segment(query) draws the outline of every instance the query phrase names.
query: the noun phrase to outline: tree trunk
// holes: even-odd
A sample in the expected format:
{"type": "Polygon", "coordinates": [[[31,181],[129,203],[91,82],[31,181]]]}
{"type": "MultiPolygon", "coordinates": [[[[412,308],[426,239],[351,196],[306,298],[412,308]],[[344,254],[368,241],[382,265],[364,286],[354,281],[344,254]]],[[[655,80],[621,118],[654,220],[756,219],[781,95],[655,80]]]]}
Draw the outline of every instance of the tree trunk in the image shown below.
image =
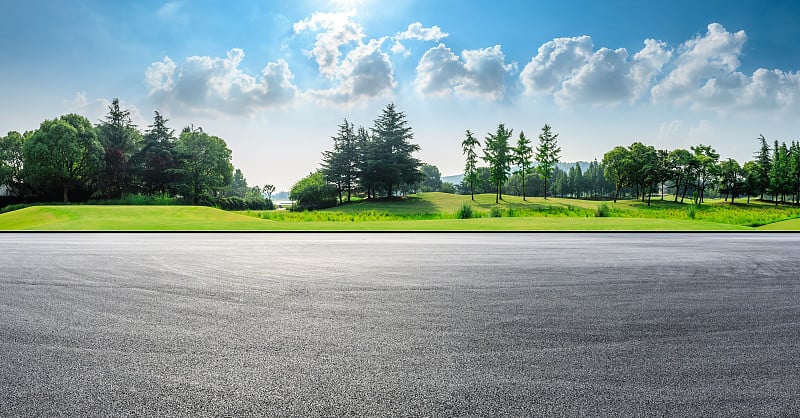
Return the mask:
{"type": "Polygon", "coordinates": [[[68,198],[68,184],[64,183],[63,184],[63,203],[69,203],[68,198]]]}

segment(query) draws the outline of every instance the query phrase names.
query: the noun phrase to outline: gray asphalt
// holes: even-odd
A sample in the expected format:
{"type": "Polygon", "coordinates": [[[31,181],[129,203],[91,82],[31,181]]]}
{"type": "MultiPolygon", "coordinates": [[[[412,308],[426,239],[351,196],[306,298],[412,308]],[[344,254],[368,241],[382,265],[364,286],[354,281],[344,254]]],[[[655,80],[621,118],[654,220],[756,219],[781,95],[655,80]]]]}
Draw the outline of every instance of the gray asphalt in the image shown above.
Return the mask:
{"type": "Polygon", "coordinates": [[[351,416],[687,416],[798,416],[800,404],[800,234],[68,234],[0,234],[0,413],[5,416],[351,416]]]}

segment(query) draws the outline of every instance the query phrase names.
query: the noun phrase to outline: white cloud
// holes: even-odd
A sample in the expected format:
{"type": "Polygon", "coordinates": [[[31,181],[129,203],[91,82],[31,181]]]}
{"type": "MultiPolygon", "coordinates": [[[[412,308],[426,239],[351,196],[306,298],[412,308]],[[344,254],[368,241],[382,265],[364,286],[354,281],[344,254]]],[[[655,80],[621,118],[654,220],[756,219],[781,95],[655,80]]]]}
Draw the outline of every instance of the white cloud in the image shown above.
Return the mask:
{"type": "Polygon", "coordinates": [[[306,51],[308,55],[315,58],[322,75],[330,79],[336,75],[339,62],[342,53],[340,48],[352,43],[361,44],[365,36],[363,28],[353,20],[356,11],[324,13],[316,12],[312,16],[294,24],[293,29],[295,33],[301,33],[306,31],[317,32],[316,39],[312,50],[306,51]]]}
{"type": "Polygon", "coordinates": [[[412,39],[426,41],[438,41],[449,36],[449,34],[444,32],[437,26],[433,26],[429,28],[425,28],[420,22],[416,22],[409,25],[406,31],[399,33],[395,36],[395,39],[403,40],[412,39]]]}
{"type": "Polygon", "coordinates": [[[568,38],[557,38],[547,42],[539,47],[538,52],[524,68],[520,76],[526,94],[550,94],[560,89],[564,80],[572,77],[588,61],[592,54],[593,44],[589,36],[568,38]]]}
{"type": "Polygon", "coordinates": [[[184,25],[188,23],[188,16],[182,9],[184,4],[180,1],[173,1],[163,4],[156,12],[156,16],[161,20],[173,24],[179,24],[184,25]]]}
{"type": "Polygon", "coordinates": [[[311,95],[323,100],[338,103],[353,103],[359,100],[390,95],[396,84],[393,74],[393,66],[387,53],[383,52],[381,48],[385,39],[373,40],[366,44],[361,44],[347,54],[334,77],[340,83],[332,89],[310,91],[311,95]]]}
{"type": "Polygon", "coordinates": [[[488,48],[473,50],[466,50],[462,52],[463,61],[442,43],[424,53],[417,67],[417,76],[415,82],[418,91],[424,95],[431,96],[442,96],[454,93],[465,95],[482,97],[493,100],[499,100],[504,97],[505,89],[505,75],[514,69],[514,64],[506,64],[504,55],[500,45],[488,48]]]}
{"type": "Polygon", "coordinates": [[[424,95],[435,96],[441,96],[451,94],[453,88],[461,83],[467,71],[458,56],[454,54],[451,49],[440,43],[437,47],[432,48],[425,53],[421,59],[416,69],[417,75],[415,82],[418,91],[424,95]]]}
{"type": "Polygon", "coordinates": [[[654,102],[671,102],[677,104],[688,104],[695,109],[713,109],[724,112],[736,109],[750,110],[796,109],[800,98],[800,72],[786,72],[777,69],[769,70],[759,67],[751,76],[738,71],[740,64],[739,59],[748,35],[743,31],[731,33],[718,23],[708,25],[706,34],[686,41],[681,47],[673,69],[661,82],[652,88],[651,93],[654,102]]]}
{"type": "Polygon", "coordinates": [[[292,102],[298,94],[298,88],[292,84],[293,76],[286,62],[281,60],[267,64],[259,78],[249,75],[238,68],[245,53],[240,49],[235,48],[229,51],[226,58],[199,56],[188,57],[179,67],[168,56],[159,62],[153,63],[146,71],[145,75],[150,97],[156,104],[176,110],[203,111],[211,111],[228,114],[249,114],[266,107],[287,105],[292,102]]]}
{"type": "Polygon", "coordinates": [[[641,97],[650,87],[654,79],[672,56],[672,52],[666,49],[666,44],[650,39],[645,40],[643,49],[630,58],[628,51],[624,48],[613,50],[604,47],[594,52],[591,38],[587,36],[570,38],[558,38],[546,43],[539,48],[538,53],[523,70],[520,76],[526,94],[552,94],[558,103],[567,105],[572,103],[617,104],[623,102],[632,102],[641,97]]]}
{"type": "Polygon", "coordinates": [[[404,57],[407,57],[411,55],[411,52],[399,41],[395,41],[391,49],[392,53],[396,55],[400,55],[404,57]]]}
{"type": "Polygon", "coordinates": [[[699,36],[687,41],[681,46],[674,68],[663,81],[653,87],[651,93],[654,101],[669,101],[688,102],[694,99],[710,102],[716,99],[728,100],[724,90],[740,87],[742,82],[741,74],[735,71],[739,66],[738,58],[747,39],[745,32],[729,33],[721,24],[713,23],[708,26],[708,31],[705,36],[699,36]]]}

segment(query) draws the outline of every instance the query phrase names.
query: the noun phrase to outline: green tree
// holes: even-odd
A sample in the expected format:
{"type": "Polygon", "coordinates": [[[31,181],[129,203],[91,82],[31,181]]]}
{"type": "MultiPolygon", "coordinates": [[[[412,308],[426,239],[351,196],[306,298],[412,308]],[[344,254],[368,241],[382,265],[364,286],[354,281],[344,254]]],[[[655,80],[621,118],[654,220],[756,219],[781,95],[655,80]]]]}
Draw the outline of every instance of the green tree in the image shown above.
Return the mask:
{"type": "Polygon", "coordinates": [[[696,176],[697,180],[697,194],[695,198],[695,204],[704,202],[704,198],[706,185],[711,183],[715,179],[718,174],[718,165],[719,155],[711,146],[700,144],[698,146],[690,147],[694,154],[695,159],[697,162],[696,176]]]}
{"type": "Polygon", "coordinates": [[[521,190],[522,192],[523,201],[526,201],[526,192],[525,181],[528,174],[531,170],[532,161],[531,160],[533,153],[530,140],[526,138],[523,131],[520,132],[516,146],[513,151],[514,153],[514,162],[518,165],[522,184],[521,190]]]}
{"type": "Polygon", "coordinates": [[[343,200],[342,195],[343,191],[347,190],[347,201],[350,202],[352,192],[356,185],[358,177],[358,164],[359,158],[358,153],[357,138],[354,126],[345,119],[339,127],[339,131],[337,136],[333,137],[334,143],[334,147],[332,151],[325,151],[323,154],[322,171],[328,181],[336,185],[340,204],[343,200]]]}
{"type": "Polygon", "coordinates": [[[420,171],[422,175],[422,180],[418,189],[422,192],[431,192],[440,191],[442,186],[441,174],[437,166],[424,163],[420,166],[420,171]]]}
{"type": "Polygon", "coordinates": [[[508,142],[512,135],[513,131],[506,129],[504,124],[501,123],[494,134],[488,134],[485,139],[484,157],[483,158],[489,165],[489,180],[494,185],[496,200],[496,204],[502,199],[502,187],[509,177],[510,171],[510,166],[513,159],[512,151],[508,142]]]}
{"type": "Polygon", "coordinates": [[[297,209],[306,210],[318,209],[335,206],[337,201],[337,192],[334,186],[327,182],[324,175],[320,170],[310,174],[293,185],[290,192],[290,199],[294,201],[297,209]]]}
{"type": "Polygon", "coordinates": [[[613,199],[615,203],[619,198],[621,188],[626,184],[627,178],[632,162],[630,156],[630,151],[626,148],[622,146],[618,146],[605,154],[601,163],[605,166],[604,173],[605,178],[614,184],[615,190],[613,199]]]}
{"type": "Polygon", "coordinates": [[[19,132],[11,131],[5,136],[0,138],[0,185],[5,186],[10,194],[17,196],[22,197],[25,186],[23,169],[24,165],[23,145],[24,137],[19,132]]]}
{"type": "Polygon", "coordinates": [[[674,149],[668,154],[667,163],[670,170],[670,177],[674,184],[675,192],[674,201],[677,202],[679,195],[683,204],[683,202],[689,186],[692,181],[693,170],[696,166],[696,161],[693,154],[689,151],[684,149],[674,149]],[[681,193],[681,185],[683,187],[681,193]]]}
{"type": "Polygon", "coordinates": [[[227,146],[224,140],[218,137],[207,134],[201,128],[185,127],[176,142],[176,153],[178,157],[178,166],[177,171],[181,177],[180,187],[182,194],[191,198],[195,205],[199,204],[202,198],[216,198],[220,189],[230,184],[233,174],[233,167],[231,163],[231,151],[227,146]]]}
{"type": "Polygon", "coordinates": [[[136,171],[136,175],[139,179],[143,191],[148,194],[171,193],[179,180],[176,176],[177,162],[175,152],[175,136],[174,131],[166,126],[167,120],[157,111],[155,111],[153,124],[148,126],[148,131],[144,134],[139,151],[131,158],[136,171]]]}
{"type": "Polygon", "coordinates": [[[725,202],[730,197],[732,205],[735,201],[735,198],[742,192],[745,186],[745,174],[741,167],[736,160],[729,158],[726,161],[718,163],[719,189],[720,194],[725,194],[725,202]]]}
{"type": "Polygon", "coordinates": [[[31,184],[40,189],[55,186],[60,188],[63,193],[63,202],[69,203],[69,188],[93,186],[104,166],[104,153],[94,128],[85,117],[74,114],[68,114],[54,120],[45,120],[40,126],[23,144],[23,150],[25,173],[31,184]]]}
{"type": "Polygon", "coordinates": [[[539,144],[536,148],[536,152],[535,157],[537,164],[536,170],[540,177],[544,179],[544,198],[547,199],[547,190],[548,178],[552,175],[558,161],[561,150],[557,143],[558,134],[553,134],[549,125],[545,124],[539,137],[539,144]]]}
{"type": "Polygon", "coordinates": [[[394,104],[390,103],[383,110],[380,116],[374,121],[374,125],[371,131],[374,149],[372,155],[378,159],[372,161],[371,168],[375,176],[375,182],[383,186],[387,197],[391,197],[395,191],[406,185],[412,185],[417,184],[421,176],[419,170],[421,161],[411,155],[421,147],[410,142],[413,138],[413,134],[404,113],[397,110],[394,104]]]}
{"type": "Polygon", "coordinates": [[[130,111],[120,109],[119,100],[115,98],[109,108],[105,120],[98,127],[98,138],[105,151],[105,174],[103,178],[103,191],[107,196],[119,198],[126,192],[131,191],[132,187],[130,175],[132,170],[131,158],[136,154],[140,135],[130,117],[130,111]]]}
{"type": "Polygon", "coordinates": [[[250,189],[247,183],[247,181],[244,175],[240,169],[236,168],[233,175],[232,179],[228,188],[228,195],[237,197],[244,198],[250,189]]]}
{"type": "Polygon", "coordinates": [[[772,159],[770,155],[770,148],[765,137],[761,134],[758,138],[760,145],[760,149],[755,155],[756,160],[755,161],[758,167],[758,181],[757,179],[756,187],[760,195],[760,199],[763,199],[764,193],[770,189],[770,176],[772,163],[772,159]]]}
{"type": "Polygon", "coordinates": [[[790,188],[790,165],[789,152],[785,143],[779,144],[777,140],[774,143],[772,163],[770,169],[769,177],[771,194],[773,195],[776,205],[779,201],[785,203],[785,197],[790,188]]]}
{"type": "Polygon", "coordinates": [[[759,163],[755,161],[747,161],[742,168],[745,175],[743,192],[747,195],[747,203],[750,204],[750,197],[759,193],[761,193],[761,167],[759,163]]]}
{"type": "Polygon", "coordinates": [[[475,148],[480,146],[479,140],[473,136],[473,133],[466,129],[466,138],[461,142],[462,151],[466,158],[464,177],[463,181],[469,188],[472,200],[474,200],[475,187],[478,180],[477,163],[477,154],[475,148]]]}

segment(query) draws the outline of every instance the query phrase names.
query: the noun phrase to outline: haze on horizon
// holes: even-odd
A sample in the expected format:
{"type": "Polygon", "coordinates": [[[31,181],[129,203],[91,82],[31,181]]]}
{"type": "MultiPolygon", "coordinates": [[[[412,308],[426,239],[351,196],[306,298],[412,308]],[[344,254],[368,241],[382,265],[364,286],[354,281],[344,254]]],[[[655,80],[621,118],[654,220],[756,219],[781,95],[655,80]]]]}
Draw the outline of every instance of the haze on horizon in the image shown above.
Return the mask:
{"type": "Polygon", "coordinates": [[[329,149],[338,124],[346,117],[357,125],[370,126],[386,103],[393,102],[407,117],[422,151],[417,156],[449,176],[463,170],[460,143],[467,128],[482,137],[501,123],[534,139],[545,122],[553,126],[562,148],[562,161],[598,160],[613,147],[639,141],[662,149],[686,148],[700,143],[713,145],[723,158],[752,159],[758,134],[784,142],[799,139],[800,79],[797,59],[800,55],[800,4],[790,1],[624,2],[555,2],[537,5],[527,1],[488,2],[424,1],[404,0],[388,5],[375,0],[275,2],[243,1],[221,6],[211,1],[152,1],[132,2],[87,0],[70,3],[37,0],[8,4],[0,18],[0,51],[4,58],[0,87],[5,94],[0,109],[0,132],[35,130],[42,121],[75,111],[98,123],[114,97],[130,110],[141,130],[151,123],[154,109],[163,113],[176,131],[191,123],[225,139],[233,153],[233,165],[242,170],[250,184],[274,183],[282,191],[319,165],[322,151],[329,149]]]}

